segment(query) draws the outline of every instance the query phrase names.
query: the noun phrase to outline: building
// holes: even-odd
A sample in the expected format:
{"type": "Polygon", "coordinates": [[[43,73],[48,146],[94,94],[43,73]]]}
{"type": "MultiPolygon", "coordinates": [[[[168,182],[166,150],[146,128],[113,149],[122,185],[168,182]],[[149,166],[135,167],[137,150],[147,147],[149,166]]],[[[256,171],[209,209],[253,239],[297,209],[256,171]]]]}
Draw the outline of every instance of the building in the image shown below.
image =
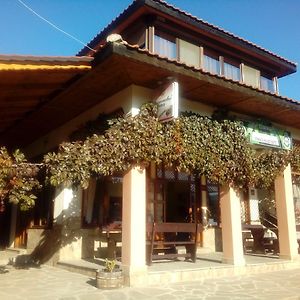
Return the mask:
{"type": "MultiPolygon", "coordinates": [[[[88,122],[97,122],[99,115],[113,116],[121,112],[134,115],[142,104],[153,100],[153,95],[164,83],[176,80],[180,88],[179,111],[193,111],[209,117],[218,110],[225,110],[259,127],[261,118],[271,125],[270,129],[263,128],[253,141],[261,146],[274,146],[273,135],[266,132],[272,128],[280,135],[296,141],[300,140],[300,105],[298,101],[279,95],[278,79],[296,71],[296,64],[191,15],[160,0],[136,0],[89,43],[89,47],[95,49],[96,53],[88,48],[82,49],[76,57],[56,57],[0,56],[0,80],[3,87],[0,96],[1,113],[0,134],[1,144],[22,148],[32,159],[37,160],[45,153],[56,149],[60,143],[81,134],[88,122]]],[[[1,217],[1,222],[10,228],[3,243],[9,246],[27,247],[41,262],[93,257],[96,252],[107,251],[100,246],[107,240],[107,227],[111,224],[122,225],[122,265],[132,284],[147,272],[146,259],[146,221],[179,221],[183,210],[193,207],[201,212],[202,221],[209,225],[201,237],[201,247],[217,251],[223,250],[223,262],[240,266],[244,264],[243,240],[241,222],[254,225],[260,223],[259,200],[269,196],[266,191],[253,189],[239,195],[230,187],[220,187],[207,181],[203,176],[199,178],[160,166],[152,166],[147,172],[134,168],[126,173],[91,182],[88,190],[74,190],[63,188],[52,191],[45,191],[39,198],[34,212],[22,213],[13,205],[1,217]]],[[[275,182],[275,193],[279,234],[280,256],[292,260],[298,256],[291,172],[289,166],[275,182]]],[[[296,205],[300,205],[298,194],[294,193],[296,205]]],[[[276,147],[285,148],[280,142],[276,147]]],[[[295,192],[298,186],[294,185],[295,192]]]]}

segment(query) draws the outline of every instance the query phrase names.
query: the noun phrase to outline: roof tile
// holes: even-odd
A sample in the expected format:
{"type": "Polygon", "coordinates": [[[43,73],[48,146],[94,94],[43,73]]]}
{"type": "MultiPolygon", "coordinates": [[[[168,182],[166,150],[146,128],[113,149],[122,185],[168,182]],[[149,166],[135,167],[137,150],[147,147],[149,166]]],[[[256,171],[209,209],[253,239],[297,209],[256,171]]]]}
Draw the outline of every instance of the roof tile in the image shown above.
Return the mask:
{"type": "MultiPolygon", "coordinates": [[[[279,59],[295,66],[297,66],[297,63],[291,61],[268,50],[260,46],[236,35],[217,26],[210,23],[191,14],[175,6],[170,4],[163,0],[150,0],[152,1],[163,5],[166,7],[186,16],[196,21],[197,22],[204,24],[220,32],[236,39],[240,41],[246,45],[254,47],[262,51],[279,59]]],[[[101,34],[102,34],[107,30],[117,21],[129,11],[139,0],[135,0],[115,18],[101,31],[92,39],[90,43],[88,43],[88,46],[93,47],[95,47],[94,43],[97,43],[97,40],[101,34]]],[[[81,55],[84,51],[87,48],[82,48],[77,55],[81,55]]]]}

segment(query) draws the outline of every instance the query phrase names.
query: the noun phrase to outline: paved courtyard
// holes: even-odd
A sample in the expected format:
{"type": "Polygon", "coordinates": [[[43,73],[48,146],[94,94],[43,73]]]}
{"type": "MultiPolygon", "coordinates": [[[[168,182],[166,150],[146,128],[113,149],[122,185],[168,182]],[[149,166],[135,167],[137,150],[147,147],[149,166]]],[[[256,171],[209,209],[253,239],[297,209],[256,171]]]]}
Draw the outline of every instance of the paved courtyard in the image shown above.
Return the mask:
{"type": "Polygon", "coordinates": [[[199,299],[213,300],[220,299],[268,299],[272,300],[293,299],[300,299],[300,268],[256,275],[215,279],[205,279],[201,281],[178,283],[171,284],[153,287],[125,288],[113,291],[105,291],[97,289],[93,278],[79,274],[48,266],[43,266],[40,268],[18,269],[11,267],[0,269],[0,299],[6,300],[29,299],[62,299],[66,300],[85,299],[93,300],[94,299],[113,299],[117,300],[128,299],[136,299],[140,300],[147,299],[160,299],[164,300],[173,299],[182,299],[186,300],[199,299]]]}

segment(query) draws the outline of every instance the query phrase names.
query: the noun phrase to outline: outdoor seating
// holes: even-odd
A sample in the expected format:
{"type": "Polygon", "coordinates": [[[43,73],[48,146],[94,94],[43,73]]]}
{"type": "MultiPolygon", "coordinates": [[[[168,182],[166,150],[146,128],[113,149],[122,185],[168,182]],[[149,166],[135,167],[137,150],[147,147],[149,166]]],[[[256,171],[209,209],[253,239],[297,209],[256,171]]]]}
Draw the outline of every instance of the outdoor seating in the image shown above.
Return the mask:
{"type": "Polygon", "coordinates": [[[278,246],[278,240],[277,238],[272,236],[268,237],[265,235],[267,228],[262,225],[243,224],[243,240],[244,250],[245,252],[249,250],[254,253],[265,253],[269,251],[276,253],[279,251],[278,246]],[[248,242],[251,241],[251,243],[248,242]],[[251,245],[250,247],[248,246],[251,245]]]}
{"type": "Polygon", "coordinates": [[[157,223],[148,223],[147,226],[147,261],[150,266],[153,260],[160,259],[178,259],[179,257],[183,257],[187,259],[191,258],[194,263],[196,261],[197,239],[198,234],[202,228],[202,224],[190,223],[157,223]],[[185,246],[185,253],[178,253],[177,246],[185,246]]]}

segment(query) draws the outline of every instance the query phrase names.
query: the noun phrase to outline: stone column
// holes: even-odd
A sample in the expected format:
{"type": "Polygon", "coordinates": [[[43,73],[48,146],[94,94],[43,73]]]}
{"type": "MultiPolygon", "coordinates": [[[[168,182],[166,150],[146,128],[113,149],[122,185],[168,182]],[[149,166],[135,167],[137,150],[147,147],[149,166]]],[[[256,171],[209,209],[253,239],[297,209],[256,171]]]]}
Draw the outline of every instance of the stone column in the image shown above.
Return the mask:
{"type": "Polygon", "coordinates": [[[280,258],[292,260],[298,257],[298,247],[296,234],[295,215],[293,199],[292,181],[291,174],[291,168],[289,164],[284,171],[276,178],[275,183],[275,193],[276,207],[278,224],[279,238],[279,242],[280,258]]]}
{"type": "Polygon", "coordinates": [[[239,195],[237,193],[232,187],[226,186],[221,187],[220,198],[221,214],[222,232],[223,256],[223,262],[226,263],[241,266],[245,264],[244,256],[243,251],[242,230],[241,225],[241,211],[239,195]]]}
{"type": "Polygon", "coordinates": [[[60,234],[60,239],[61,243],[59,251],[59,259],[61,260],[80,259],[82,256],[82,243],[81,220],[81,195],[82,193],[80,188],[76,189],[64,188],[63,187],[56,190],[54,204],[53,229],[54,227],[53,233],[60,234]]]}
{"type": "Polygon", "coordinates": [[[125,283],[131,286],[143,283],[147,272],[146,259],[146,172],[144,168],[134,167],[124,175],[123,182],[123,194],[122,217],[122,267],[125,277],[125,283]]]}

